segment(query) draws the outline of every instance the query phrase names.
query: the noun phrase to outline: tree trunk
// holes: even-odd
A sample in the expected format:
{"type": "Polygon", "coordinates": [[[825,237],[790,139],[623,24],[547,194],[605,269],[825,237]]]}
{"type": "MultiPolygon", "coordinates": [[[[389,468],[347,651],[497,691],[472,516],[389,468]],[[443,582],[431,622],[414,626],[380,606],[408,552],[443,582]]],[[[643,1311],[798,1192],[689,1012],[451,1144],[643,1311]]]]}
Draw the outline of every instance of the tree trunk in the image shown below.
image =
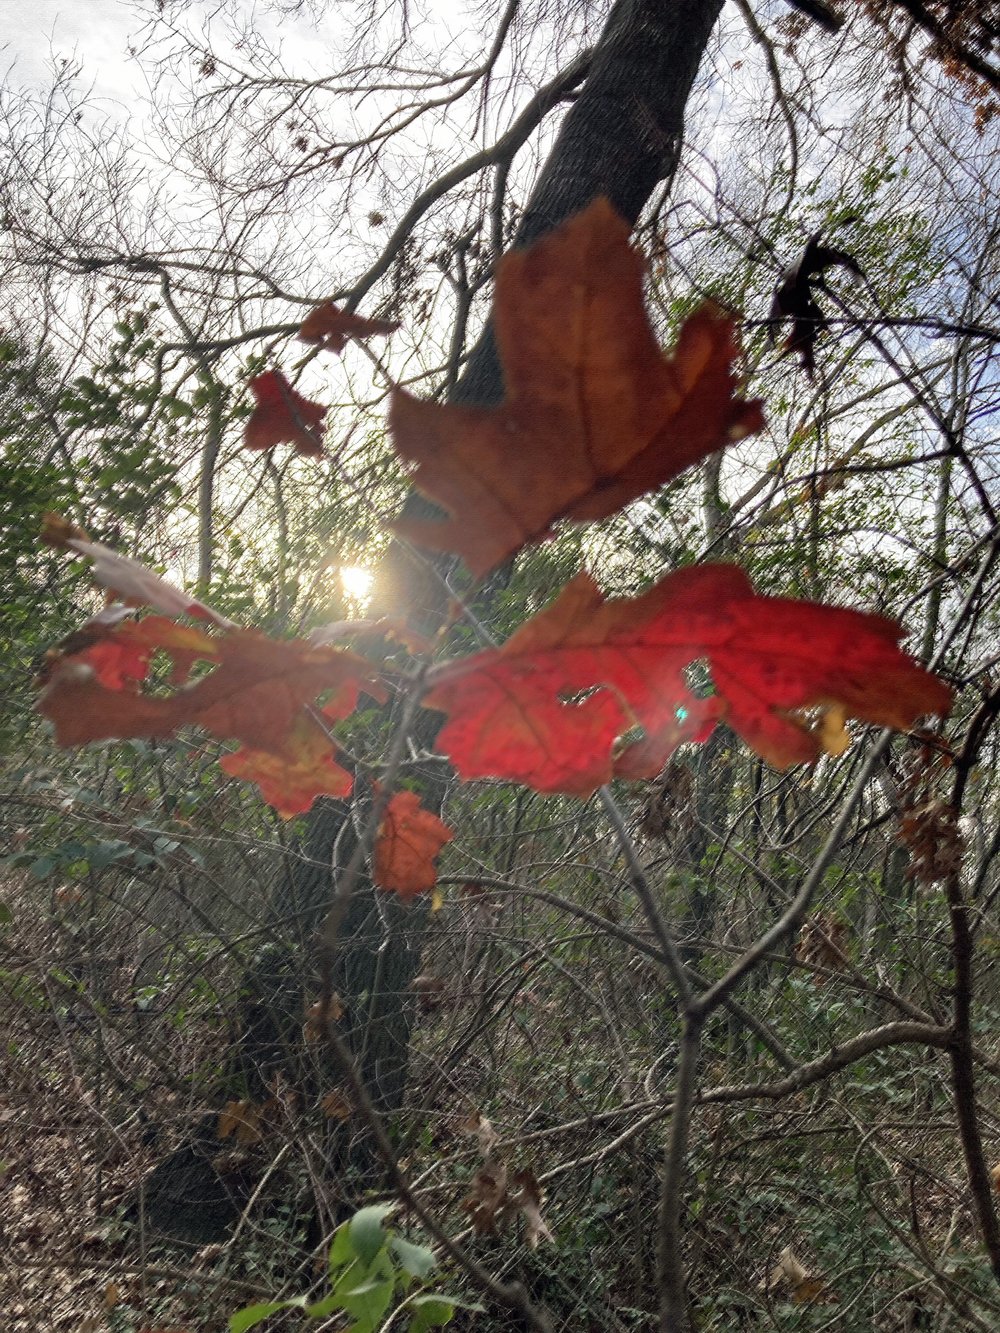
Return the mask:
{"type": "MultiPolygon", "coordinates": [[[[659,183],[672,181],[682,146],[685,108],[706,45],[722,8],[723,0],[616,0],[596,49],[591,69],[579,95],[568,114],[525,209],[514,245],[526,246],[603,195],[633,225],[659,183]]],[[[493,404],[502,398],[502,378],[490,324],[472,352],[453,396],[454,401],[493,404]]]]}

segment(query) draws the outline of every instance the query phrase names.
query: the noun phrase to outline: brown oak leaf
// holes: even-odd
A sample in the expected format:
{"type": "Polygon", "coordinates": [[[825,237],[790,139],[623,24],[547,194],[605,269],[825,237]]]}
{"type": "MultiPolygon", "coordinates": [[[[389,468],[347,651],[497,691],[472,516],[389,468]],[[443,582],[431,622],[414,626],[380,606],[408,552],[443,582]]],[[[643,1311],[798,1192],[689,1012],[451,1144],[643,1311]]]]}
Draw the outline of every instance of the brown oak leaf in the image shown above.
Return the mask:
{"type": "Polygon", "coordinates": [[[104,637],[75,654],[58,656],[47,663],[46,685],[36,707],[55,725],[57,742],[64,747],[107,739],[168,738],[184,725],[196,725],[219,739],[240,741],[242,748],[220,761],[226,773],[258,783],[265,797],[284,818],[306,811],[316,795],[347,795],[353,779],[336,761],[335,750],[323,722],[336,722],[352,713],[362,690],[379,699],[385,694],[367,660],[345,650],[317,647],[301,640],[274,640],[256,631],[234,630],[218,636],[156,616],[114,625],[104,637]],[[172,662],[171,694],[143,691],[153,659],[160,652],[172,662]],[[307,711],[318,695],[331,695],[323,710],[307,711]],[[190,679],[196,662],[209,663],[209,673],[190,679]]]}
{"type": "Polygon", "coordinates": [[[319,346],[322,350],[340,354],[344,349],[349,338],[363,339],[368,337],[388,335],[400,327],[397,321],[365,317],[340,310],[333,302],[327,301],[314,308],[303,323],[298,334],[301,341],[319,346]]]}
{"type": "Polygon", "coordinates": [[[504,256],[497,269],[494,323],[507,394],[501,406],[488,409],[418,400],[402,390],[395,391],[389,420],[396,450],[413,468],[414,485],[449,513],[443,520],[400,520],[394,527],[402,536],[431,549],[458,552],[477,576],[486,573],[529,543],[544,539],[558,520],[591,521],[606,517],[724,446],[762,428],[761,404],[738,399],[733,364],[737,351],[733,320],[708,304],[685,321],[672,356],[663,355],[643,306],[643,258],[629,245],[629,226],[603,198],[533,245],[504,256]]]}

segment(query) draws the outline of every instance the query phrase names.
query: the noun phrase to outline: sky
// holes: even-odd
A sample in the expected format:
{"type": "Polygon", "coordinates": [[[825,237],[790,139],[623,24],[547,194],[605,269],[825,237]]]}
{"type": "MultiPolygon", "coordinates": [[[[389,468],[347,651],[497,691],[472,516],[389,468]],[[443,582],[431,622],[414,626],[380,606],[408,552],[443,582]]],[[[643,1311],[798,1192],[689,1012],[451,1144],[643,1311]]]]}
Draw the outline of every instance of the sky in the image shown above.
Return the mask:
{"type": "Polygon", "coordinates": [[[0,0],[0,69],[4,74],[13,67],[13,81],[22,84],[37,84],[47,82],[53,62],[63,58],[80,60],[98,95],[125,104],[128,98],[130,78],[134,76],[126,59],[129,33],[140,25],[136,15],[117,0],[15,0],[0,0]]]}

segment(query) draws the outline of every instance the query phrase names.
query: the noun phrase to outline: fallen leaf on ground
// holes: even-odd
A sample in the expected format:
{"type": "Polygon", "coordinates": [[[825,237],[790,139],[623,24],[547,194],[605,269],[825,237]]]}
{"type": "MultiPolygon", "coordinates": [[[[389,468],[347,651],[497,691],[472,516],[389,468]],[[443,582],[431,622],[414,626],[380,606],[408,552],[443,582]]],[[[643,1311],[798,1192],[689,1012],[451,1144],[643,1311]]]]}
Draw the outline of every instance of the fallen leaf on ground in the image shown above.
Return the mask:
{"type": "Polygon", "coordinates": [[[441,978],[431,973],[420,973],[410,983],[408,989],[418,997],[420,1007],[423,1012],[429,1012],[441,1006],[445,989],[445,983],[441,978]]]}
{"type": "Polygon", "coordinates": [[[217,1127],[217,1137],[221,1140],[233,1136],[238,1144],[245,1145],[258,1142],[263,1138],[260,1126],[261,1118],[261,1108],[251,1101],[245,1099],[228,1101],[219,1116],[217,1127]]]}
{"type": "Polygon", "coordinates": [[[346,1122],[353,1114],[353,1108],[349,1100],[341,1091],[334,1089],[323,1096],[320,1102],[320,1106],[326,1118],[346,1122]]]}
{"type": "Polygon", "coordinates": [[[327,1036],[325,1030],[327,1023],[340,1021],[344,1014],[344,1007],[338,994],[333,992],[327,1001],[317,1000],[307,1007],[304,1014],[303,1031],[303,1039],[307,1044],[322,1040],[327,1036]]]}
{"type": "Polygon", "coordinates": [[[395,449],[413,468],[414,485],[448,512],[444,520],[401,520],[394,525],[401,535],[433,550],[458,552],[476,576],[487,573],[527,544],[545,538],[558,520],[591,521],[611,515],[722,447],[762,428],[761,404],[736,397],[734,320],[707,304],[685,321],[672,356],[665,357],[652,331],[643,303],[644,259],[629,245],[629,226],[603,198],[530,247],[508,253],[498,265],[493,319],[507,396],[499,407],[486,409],[421,400],[397,389],[389,416],[395,449]]]}
{"type": "Polygon", "coordinates": [[[812,1276],[793,1252],[789,1245],[781,1251],[778,1260],[765,1285],[769,1287],[783,1287],[789,1290],[793,1301],[800,1304],[812,1303],[824,1295],[825,1285],[821,1279],[812,1276]]]}

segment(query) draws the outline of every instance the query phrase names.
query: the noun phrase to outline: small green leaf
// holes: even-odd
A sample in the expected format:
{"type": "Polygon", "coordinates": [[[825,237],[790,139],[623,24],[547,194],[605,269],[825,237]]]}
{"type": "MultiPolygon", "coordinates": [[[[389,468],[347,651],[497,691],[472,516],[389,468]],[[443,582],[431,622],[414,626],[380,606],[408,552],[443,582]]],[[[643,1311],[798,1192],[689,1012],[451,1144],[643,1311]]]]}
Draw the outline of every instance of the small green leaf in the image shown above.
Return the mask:
{"type": "Polygon", "coordinates": [[[322,1318],[344,1308],[342,1298],[337,1292],[333,1292],[319,1301],[305,1307],[305,1314],[310,1318],[322,1318]]]}
{"type": "Polygon", "coordinates": [[[0,925],[5,925],[10,924],[13,920],[13,915],[9,907],[0,900],[0,925]]]}
{"type": "Polygon", "coordinates": [[[436,1262],[434,1254],[429,1248],[418,1245],[394,1235],[389,1242],[389,1247],[406,1273],[413,1277],[425,1280],[435,1266],[436,1262]]]}
{"type": "Polygon", "coordinates": [[[332,1275],[334,1269],[340,1268],[353,1261],[356,1256],[350,1232],[350,1222],[345,1222],[337,1229],[330,1247],[328,1261],[330,1270],[332,1275]]]}
{"type": "Polygon", "coordinates": [[[241,1333],[255,1326],[272,1314],[288,1308],[302,1308],[303,1302],[299,1299],[290,1299],[281,1301],[260,1303],[246,1307],[231,1316],[228,1325],[229,1333],[241,1333]]]}
{"type": "Polygon", "coordinates": [[[391,1301],[395,1285],[394,1278],[390,1276],[382,1279],[371,1280],[364,1283],[353,1291],[344,1293],[341,1298],[343,1308],[357,1321],[354,1327],[358,1333],[372,1333],[381,1321],[391,1301]]]}
{"type": "Polygon", "coordinates": [[[410,1303],[413,1313],[409,1326],[410,1333],[424,1333],[425,1330],[446,1325],[454,1315],[457,1303],[447,1297],[435,1294],[416,1296],[410,1303]]]}
{"type": "Polygon", "coordinates": [[[131,847],[126,843],[120,840],[110,840],[95,843],[87,849],[87,859],[91,869],[95,871],[103,869],[115,861],[131,854],[131,847]]]}
{"type": "Polygon", "coordinates": [[[350,1239],[355,1252],[366,1265],[370,1264],[384,1244],[386,1238],[382,1220],[393,1211],[393,1204],[377,1204],[360,1209],[349,1222],[350,1239]]]}

